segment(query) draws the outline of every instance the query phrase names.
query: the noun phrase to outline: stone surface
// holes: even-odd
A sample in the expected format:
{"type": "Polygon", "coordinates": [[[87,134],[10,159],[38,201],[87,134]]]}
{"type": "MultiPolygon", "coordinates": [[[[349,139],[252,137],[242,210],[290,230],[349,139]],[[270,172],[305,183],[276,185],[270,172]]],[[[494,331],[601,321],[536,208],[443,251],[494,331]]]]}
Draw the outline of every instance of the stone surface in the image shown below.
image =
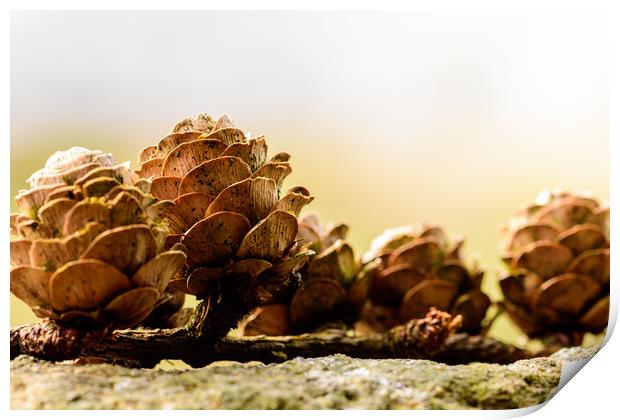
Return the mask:
{"type": "Polygon", "coordinates": [[[11,407],[15,409],[31,408],[40,409],[159,409],[170,408],[193,409],[329,409],[352,408],[387,409],[453,409],[476,408],[502,409],[526,407],[542,403],[552,395],[560,379],[563,360],[579,359],[589,354],[587,350],[571,349],[547,358],[525,360],[506,366],[476,363],[467,365],[449,366],[428,361],[412,360],[362,360],[339,355],[314,359],[295,359],[282,364],[238,363],[215,364],[204,368],[166,371],[159,369],[131,369],[109,365],[78,365],[44,362],[23,355],[11,362],[11,407]]]}

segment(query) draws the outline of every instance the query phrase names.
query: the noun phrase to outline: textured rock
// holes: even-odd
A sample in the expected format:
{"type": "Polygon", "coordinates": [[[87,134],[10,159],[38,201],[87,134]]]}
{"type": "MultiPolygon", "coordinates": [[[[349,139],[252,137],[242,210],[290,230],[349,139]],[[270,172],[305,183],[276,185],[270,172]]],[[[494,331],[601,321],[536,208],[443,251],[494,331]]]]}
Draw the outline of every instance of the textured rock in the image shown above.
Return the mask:
{"type": "Polygon", "coordinates": [[[545,402],[553,393],[560,380],[563,360],[573,360],[588,356],[588,351],[572,349],[547,358],[525,360],[506,366],[477,363],[453,366],[418,360],[362,360],[339,355],[314,359],[295,359],[282,364],[236,363],[216,364],[199,369],[165,371],[160,369],[132,369],[109,365],[78,365],[43,362],[23,355],[11,362],[11,406],[15,409],[31,408],[44,409],[150,409],[171,408],[194,409],[323,409],[356,408],[389,409],[435,408],[440,409],[490,408],[499,409],[527,407],[545,402]]]}

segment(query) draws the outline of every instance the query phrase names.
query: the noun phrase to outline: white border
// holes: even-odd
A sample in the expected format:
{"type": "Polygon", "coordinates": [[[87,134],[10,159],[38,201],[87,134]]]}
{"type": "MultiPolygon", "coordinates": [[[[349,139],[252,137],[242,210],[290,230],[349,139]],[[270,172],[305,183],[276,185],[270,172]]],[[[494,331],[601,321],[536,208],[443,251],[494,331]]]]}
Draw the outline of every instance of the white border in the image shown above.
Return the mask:
{"type": "MultiPolygon", "coordinates": [[[[82,2],[75,0],[60,0],[51,5],[49,1],[6,1],[0,11],[0,55],[6,59],[2,68],[2,111],[0,115],[0,128],[4,136],[1,166],[4,176],[1,183],[3,196],[9,191],[9,156],[10,64],[10,10],[197,10],[201,9],[224,10],[363,10],[396,9],[447,11],[485,10],[504,11],[534,11],[538,10],[577,11],[603,10],[609,14],[609,27],[615,37],[610,37],[612,50],[611,76],[620,74],[618,43],[620,32],[617,28],[620,17],[617,6],[611,1],[578,1],[574,0],[554,1],[537,0],[503,1],[494,0],[466,1],[449,0],[439,1],[391,0],[375,1],[319,0],[294,2],[279,0],[257,2],[246,0],[232,0],[225,3],[207,0],[181,0],[173,1],[153,0],[129,1],[115,0],[82,2]]],[[[605,347],[579,375],[579,379],[571,382],[541,410],[535,413],[534,417],[542,418],[559,417],[566,418],[604,415],[617,412],[615,381],[619,371],[620,346],[617,338],[607,336],[608,342],[605,347]]],[[[620,174],[614,164],[619,161],[620,146],[618,142],[618,101],[619,95],[618,78],[612,78],[610,115],[611,173],[615,175],[611,178],[612,236],[614,245],[618,235],[615,234],[619,219],[620,197],[618,190],[620,174]]],[[[495,411],[477,412],[381,412],[380,415],[439,417],[453,416],[474,418],[487,417],[512,417],[536,410],[532,409],[499,412],[495,411]]],[[[612,310],[610,322],[612,332],[617,317],[618,305],[618,254],[612,246],[612,310]]],[[[219,417],[254,416],[261,418],[288,415],[284,412],[220,412],[207,414],[219,417]]],[[[4,408],[9,408],[9,366],[6,362],[1,365],[4,373],[2,400],[4,408]]],[[[8,240],[2,242],[2,265],[5,282],[5,289],[8,293],[8,240]]],[[[374,416],[376,412],[367,411],[351,413],[320,413],[324,415],[354,416],[356,420],[361,417],[374,416]]],[[[5,292],[2,297],[8,325],[9,294],[5,292]]],[[[8,201],[4,201],[0,218],[7,219],[9,211],[8,201]]],[[[46,416],[65,418],[74,413],[48,412],[46,416]]],[[[88,412],[89,417],[109,416],[107,412],[88,412]]],[[[186,412],[184,416],[202,416],[207,415],[199,412],[186,412]]],[[[8,347],[5,343],[2,356],[8,361],[8,347]]],[[[13,416],[30,415],[22,412],[9,412],[13,416]]],[[[165,416],[163,412],[147,414],[151,416],[165,416]]],[[[113,415],[128,416],[133,415],[122,412],[113,415]]],[[[295,416],[306,416],[308,413],[299,413],[295,416]]]]}
{"type": "Polygon", "coordinates": [[[244,0],[230,0],[226,1],[206,0],[114,0],[81,2],[77,0],[55,0],[51,6],[50,1],[40,0],[27,0],[21,1],[9,0],[7,10],[406,10],[429,11],[581,11],[608,10],[613,2],[605,0],[484,0],[384,0],[380,1],[372,0],[300,0],[293,2],[285,0],[264,0],[260,1],[244,0]]]}

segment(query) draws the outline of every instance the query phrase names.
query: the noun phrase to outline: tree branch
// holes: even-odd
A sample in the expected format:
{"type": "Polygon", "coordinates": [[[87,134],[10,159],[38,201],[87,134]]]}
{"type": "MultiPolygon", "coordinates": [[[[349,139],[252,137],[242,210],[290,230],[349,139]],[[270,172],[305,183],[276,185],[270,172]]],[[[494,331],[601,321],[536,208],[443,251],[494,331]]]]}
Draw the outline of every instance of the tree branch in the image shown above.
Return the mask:
{"type": "Polygon", "coordinates": [[[78,357],[84,348],[102,340],[108,331],[105,329],[93,329],[77,328],[57,323],[51,320],[45,320],[35,324],[28,324],[11,330],[10,335],[10,355],[11,360],[20,354],[27,354],[47,360],[55,361],[71,359],[78,357]]]}
{"type": "Polygon", "coordinates": [[[135,367],[152,367],[164,359],[182,360],[196,368],[215,361],[226,360],[242,362],[259,361],[266,363],[281,362],[297,357],[317,357],[339,354],[360,358],[418,358],[429,359],[448,364],[461,364],[473,362],[481,362],[507,364],[518,360],[548,355],[551,351],[535,353],[482,336],[469,336],[465,334],[454,334],[460,323],[460,317],[454,318],[444,312],[432,311],[424,319],[411,321],[387,332],[355,337],[348,336],[344,330],[332,330],[295,336],[271,337],[262,336],[237,338],[225,338],[215,345],[202,339],[187,329],[119,330],[102,339],[89,339],[84,343],[81,336],[74,340],[64,341],[66,329],[54,330],[54,323],[46,322],[22,326],[11,331],[11,359],[22,353],[49,360],[73,359],[79,356],[82,360],[115,363],[135,367]],[[52,345],[40,346],[50,335],[56,338],[52,345]]]}
{"type": "Polygon", "coordinates": [[[463,364],[475,362],[505,364],[510,364],[523,359],[548,356],[555,352],[558,348],[547,348],[541,351],[534,352],[501,342],[487,336],[478,335],[476,336],[470,336],[466,334],[458,334],[451,337],[446,343],[445,347],[434,356],[432,360],[450,365],[463,364]]]}
{"type": "MultiPolygon", "coordinates": [[[[84,358],[144,367],[154,366],[163,359],[180,359],[193,366],[203,366],[216,360],[225,360],[277,362],[296,356],[316,357],[339,353],[362,358],[428,358],[442,348],[447,340],[460,326],[461,319],[440,311],[431,310],[424,319],[413,320],[386,333],[351,338],[341,331],[328,331],[320,333],[283,337],[254,337],[238,339],[227,338],[215,345],[198,337],[190,331],[183,329],[155,330],[119,330],[100,341],[92,340],[86,345],[77,346],[81,351],[65,352],[66,359],[75,358],[77,354],[84,358]]],[[[11,358],[21,354],[28,354],[48,360],[63,360],[63,354],[55,350],[49,353],[32,345],[41,341],[37,334],[42,323],[22,326],[11,331],[11,358]]]]}
{"type": "Polygon", "coordinates": [[[461,317],[453,318],[442,311],[431,311],[424,319],[411,321],[404,325],[396,327],[384,334],[375,334],[359,337],[349,337],[342,331],[328,331],[297,336],[226,338],[214,346],[210,346],[190,335],[184,330],[116,331],[108,339],[84,350],[83,356],[92,357],[108,362],[119,362],[133,366],[139,365],[143,367],[153,366],[163,359],[180,359],[195,367],[202,366],[218,360],[229,360],[242,362],[261,361],[266,363],[281,362],[294,357],[320,357],[338,353],[360,358],[429,358],[443,347],[446,341],[460,325],[461,317]]]}
{"type": "Polygon", "coordinates": [[[162,359],[180,359],[193,366],[203,366],[211,362],[224,360],[241,362],[258,361],[265,363],[278,363],[297,357],[321,357],[336,354],[342,354],[359,358],[416,358],[427,359],[452,365],[476,362],[509,364],[520,360],[550,355],[551,351],[532,352],[500,342],[492,338],[479,336],[456,335],[447,340],[443,348],[438,353],[430,354],[418,350],[412,342],[404,346],[402,340],[395,341],[386,334],[376,334],[360,337],[349,337],[340,333],[329,332],[306,334],[297,336],[225,338],[214,347],[203,347],[202,343],[187,335],[184,330],[136,331],[115,331],[111,337],[95,346],[85,350],[83,355],[103,361],[138,367],[153,367],[162,359]]]}

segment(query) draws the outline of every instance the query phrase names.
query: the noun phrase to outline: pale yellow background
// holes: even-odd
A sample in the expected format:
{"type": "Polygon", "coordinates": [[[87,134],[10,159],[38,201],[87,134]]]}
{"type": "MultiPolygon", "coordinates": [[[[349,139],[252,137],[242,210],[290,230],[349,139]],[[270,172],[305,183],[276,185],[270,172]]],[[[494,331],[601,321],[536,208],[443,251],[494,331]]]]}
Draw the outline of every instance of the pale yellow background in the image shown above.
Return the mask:
{"type": "MultiPolygon", "coordinates": [[[[519,205],[534,198],[540,189],[558,186],[573,190],[589,190],[605,200],[609,196],[608,84],[607,41],[603,16],[593,14],[357,12],[217,12],[51,13],[13,13],[11,28],[11,197],[26,185],[24,180],[54,151],[76,145],[112,151],[119,160],[134,160],[139,149],[162,138],[181,117],[199,112],[229,113],[240,127],[254,134],[266,133],[272,153],[283,150],[293,154],[290,184],[305,184],[317,198],[309,210],[319,212],[323,221],[346,221],[352,226],[351,239],[359,251],[365,250],[372,238],[388,227],[422,221],[442,223],[451,233],[467,237],[467,255],[480,260],[488,270],[484,287],[497,298],[496,271],[502,267],[498,260],[499,227],[519,205]]],[[[23,303],[11,298],[11,326],[35,319],[23,303]]],[[[493,334],[517,342],[523,340],[504,319],[495,326],[493,334]]]]}

